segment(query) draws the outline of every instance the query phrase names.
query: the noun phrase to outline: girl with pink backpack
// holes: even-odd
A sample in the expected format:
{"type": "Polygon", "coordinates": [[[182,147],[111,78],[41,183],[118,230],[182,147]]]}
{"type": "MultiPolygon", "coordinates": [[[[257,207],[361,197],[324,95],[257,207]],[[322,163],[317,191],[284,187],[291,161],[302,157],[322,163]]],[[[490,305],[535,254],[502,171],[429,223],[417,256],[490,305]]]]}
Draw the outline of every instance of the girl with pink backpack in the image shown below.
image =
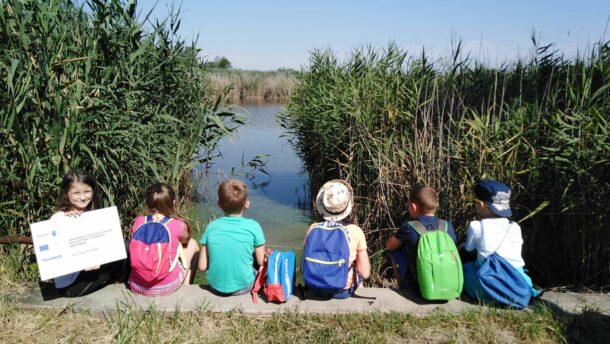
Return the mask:
{"type": "Polygon", "coordinates": [[[194,267],[192,263],[199,250],[198,246],[195,240],[191,238],[192,232],[190,226],[184,221],[178,217],[175,208],[176,198],[174,190],[168,185],[164,183],[158,183],[151,186],[147,191],[145,203],[148,215],[144,216],[139,216],[135,219],[131,230],[132,236],[129,246],[131,269],[129,280],[129,285],[132,292],[147,296],[161,296],[170,294],[177,290],[182,284],[190,284],[194,278],[194,267]]]}

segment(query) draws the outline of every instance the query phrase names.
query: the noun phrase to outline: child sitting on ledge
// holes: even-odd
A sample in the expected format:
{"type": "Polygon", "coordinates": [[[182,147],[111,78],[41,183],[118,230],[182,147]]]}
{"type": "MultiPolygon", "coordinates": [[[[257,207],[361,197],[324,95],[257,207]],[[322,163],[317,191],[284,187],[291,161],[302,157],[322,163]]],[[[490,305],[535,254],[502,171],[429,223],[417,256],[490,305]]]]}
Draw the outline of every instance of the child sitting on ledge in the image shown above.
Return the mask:
{"type": "Polygon", "coordinates": [[[263,266],[265,254],[265,238],[261,226],[254,220],[243,217],[243,213],[250,205],[247,187],[243,182],[229,178],[220,184],[218,190],[218,206],[224,211],[225,216],[210,222],[207,226],[200,240],[202,247],[198,265],[199,271],[206,272],[206,277],[213,290],[218,294],[224,296],[248,294],[251,290],[258,272],[253,266],[254,258],[258,266],[263,266]]]}

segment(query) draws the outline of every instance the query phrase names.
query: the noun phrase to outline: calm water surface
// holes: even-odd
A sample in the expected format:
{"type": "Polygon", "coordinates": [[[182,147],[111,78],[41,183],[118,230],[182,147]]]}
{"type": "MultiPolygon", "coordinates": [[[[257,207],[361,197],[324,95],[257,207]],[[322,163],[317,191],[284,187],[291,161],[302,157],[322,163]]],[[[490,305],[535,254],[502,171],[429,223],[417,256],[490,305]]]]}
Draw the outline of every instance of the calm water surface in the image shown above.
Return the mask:
{"type": "MultiPolygon", "coordinates": [[[[197,207],[199,219],[203,224],[224,214],[215,206],[217,201],[216,194],[218,181],[228,177],[244,180],[249,188],[250,207],[243,216],[257,220],[262,226],[268,246],[278,249],[297,249],[301,247],[305,232],[311,221],[310,211],[307,206],[310,202],[309,192],[307,186],[307,176],[302,170],[302,162],[296,155],[286,138],[281,137],[283,131],[275,120],[276,113],[283,110],[282,104],[257,103],[241,105],[248,118],[248,124],[240,128],[236,136],[224,140],[219,147],[223,157],[216,158],[210,174],[208,197],[203,197],[197,207]],[[257,172],[252,180],[239,176],[231,176],[231,170],[240,171],[243,165],[256,156],[267,153],[265,169],[269,175],[257,172]]],[[[199,192],[205,194],[205,183],[201,182],[199,186],[199,192]]]]}

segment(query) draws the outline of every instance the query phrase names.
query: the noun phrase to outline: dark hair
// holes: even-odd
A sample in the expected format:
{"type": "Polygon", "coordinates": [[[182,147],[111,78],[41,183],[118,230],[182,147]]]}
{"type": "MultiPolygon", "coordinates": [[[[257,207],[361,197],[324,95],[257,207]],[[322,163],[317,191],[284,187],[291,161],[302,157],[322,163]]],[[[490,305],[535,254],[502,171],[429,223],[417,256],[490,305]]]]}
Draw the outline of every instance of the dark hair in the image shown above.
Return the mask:
{"type": "Polygon", "coordinates": [[[439,201],[437,192],[432,188],[428,186],[424,186],[420,185],[413,188],[410,192],[409,197],[409,201],[414,203],[425,213],[436,212],[439,206],[439,201]]]}
{"type": "Polygon", "coordinates": [[[218,205],[226,214],[236,214],[241,212],[245,207],[248,195],[248,190],[246,185],[241,181],[233,179],[227,179],[220,183],[218,190],[218,205]]]}
{"type": "Polygon", "coordinates": [[[93,176],[90,175],[79,170],[70,170],[63,178],[60,186],[60,190],[58,211],[70,211],[75,207],[70,202],[68,198],[68,193],[74,183],[82,183],[91,187],[93,192],[91,201],[87,206],[85,211],[92,210],[101,208],[98,193],[97,183],[93,176]]]}

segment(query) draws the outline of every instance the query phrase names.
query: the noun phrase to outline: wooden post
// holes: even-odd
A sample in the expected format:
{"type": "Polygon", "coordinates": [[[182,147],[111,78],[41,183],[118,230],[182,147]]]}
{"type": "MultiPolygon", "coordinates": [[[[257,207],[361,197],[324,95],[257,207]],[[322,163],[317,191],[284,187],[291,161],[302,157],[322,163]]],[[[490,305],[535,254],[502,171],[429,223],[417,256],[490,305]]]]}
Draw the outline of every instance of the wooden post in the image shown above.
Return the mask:
{"type": "Polygon", "coordinates": [[[23,244],[27,244],[32,245],[33,243],[32,238],[29,236],[0,236],[0,244],[16,244],[14,243],[23,244]]]}

